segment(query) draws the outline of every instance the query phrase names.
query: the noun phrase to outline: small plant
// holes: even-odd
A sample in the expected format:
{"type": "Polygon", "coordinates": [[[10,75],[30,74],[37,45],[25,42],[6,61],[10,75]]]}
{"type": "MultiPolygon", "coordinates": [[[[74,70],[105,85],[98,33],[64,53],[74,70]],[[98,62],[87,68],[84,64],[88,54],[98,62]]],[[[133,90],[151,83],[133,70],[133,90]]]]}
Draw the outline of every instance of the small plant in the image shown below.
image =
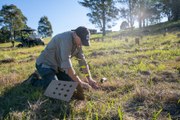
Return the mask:
{"type": "Polygon", "coordinates": [[[118,113],[120,120],[123,120],[123,114],[124,114],[121,107],[118,107],[118,113]]]}
{"type": "Polygon", "coordinates": [[[170,113],[168,113],[168,120],[172,120],[170,113]]]}
{"type": "Polygon", "coordinates": [[[98,113],[96,113],[96,120],[98,120],[98,113]]]}
{"type": "Polygon", "coordinates": [[[159,115],[162,111],[163,110],[162,107],[159,111],[154,113],[153,116],[152,120],[159,120],[157,119],[159,115]]]}
{"type": "Polygon", "coordinates": [[[163,64],[159,64],[161,65],[158,65],[157,69],[158,71],[162,71],[165,70],[166,66],[163,64]]]}

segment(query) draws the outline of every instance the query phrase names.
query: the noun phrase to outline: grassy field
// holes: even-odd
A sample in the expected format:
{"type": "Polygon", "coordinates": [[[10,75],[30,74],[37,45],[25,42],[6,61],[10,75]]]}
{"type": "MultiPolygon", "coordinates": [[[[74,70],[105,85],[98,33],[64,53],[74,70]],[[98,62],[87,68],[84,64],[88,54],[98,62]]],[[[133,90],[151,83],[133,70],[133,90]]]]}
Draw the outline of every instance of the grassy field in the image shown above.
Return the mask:
{"type": "MultiPolygon", "coordinates": [[[[118,37],[120,32],[109,33],[102,43],[102,41],[97,42],[93,41],[91,47],[83,47],[84,51],[87,61],[88,61],[93,78],[99,83],[100,87],[98,90],[85,91],[86,99],[83,101],[72,99],[69,103],[58,100],[51,99],[44,96],[42,90],[29,85],[23,85],[22,82],[28,78],[35,70],[35,61],[37,57],[44,48],[44,46],[41,46],[29,48],[12,48],[10,43],[0,44],[0,119],[13,120],[48,120],[52,119],[55,120],[59,119],[102,120],[180,120],[180,39],[178,35],[180,31],[174,30],[166,33],[166,36],[161,32],[153,34],[145,35],[140,39],[140,44],[135,44],[135,39],[139,33],[135,30],[137,34],[131,34],[134,32],[126,33],[129,36],[118,37]],[[101,83],[99,82],[102,77],[108,78],[108,82],[101,83]],[[124,41],[126,37],[128,40],[124,41]]],[[[79,72],[79,68],[76,60],[73,58],[74,68],[83,80],[83,75],[79,72]]]]}

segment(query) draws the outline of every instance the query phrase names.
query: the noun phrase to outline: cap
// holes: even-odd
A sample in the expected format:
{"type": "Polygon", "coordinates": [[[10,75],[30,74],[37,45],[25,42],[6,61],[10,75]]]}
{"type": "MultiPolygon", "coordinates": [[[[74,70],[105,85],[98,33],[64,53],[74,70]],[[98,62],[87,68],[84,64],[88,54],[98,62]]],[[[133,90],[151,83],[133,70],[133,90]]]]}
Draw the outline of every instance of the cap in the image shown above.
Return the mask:
{"type": "Polygon", "coordinates": [[[86,46],[90,46],[90,33],[88,29],[85,27],[81,26],[74,30],[76,33],[81,39],[82,45],[86,46]]]}

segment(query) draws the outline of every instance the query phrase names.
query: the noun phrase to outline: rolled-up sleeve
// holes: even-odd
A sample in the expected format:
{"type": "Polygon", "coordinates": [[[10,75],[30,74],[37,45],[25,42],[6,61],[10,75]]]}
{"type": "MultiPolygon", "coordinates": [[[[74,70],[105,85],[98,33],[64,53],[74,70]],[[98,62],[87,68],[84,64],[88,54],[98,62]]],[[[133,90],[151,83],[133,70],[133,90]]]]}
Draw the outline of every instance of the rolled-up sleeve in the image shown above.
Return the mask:
{"type": "Polygon", "coordinates": [[[75,56],[78,60],[80,66],[86,66],[87,64],[85,57],[83,53],[82,48],[80,48],[79,47],[78,52],[75,56]]]}

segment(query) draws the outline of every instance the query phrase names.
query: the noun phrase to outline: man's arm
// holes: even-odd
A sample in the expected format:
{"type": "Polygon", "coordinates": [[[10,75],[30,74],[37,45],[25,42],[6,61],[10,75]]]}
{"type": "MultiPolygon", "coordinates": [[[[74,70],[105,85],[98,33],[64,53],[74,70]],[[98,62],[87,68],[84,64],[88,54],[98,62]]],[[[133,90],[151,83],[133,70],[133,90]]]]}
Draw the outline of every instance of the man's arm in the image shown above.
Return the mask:
{"type": "Polygon", "coordinates": [[[76,75],[74,69],[72,68],[68,68],[67,73],[72,79],[80,84],[83,88],[87,88],[88,89],[92,87],[88,84],[82,81],[79,77],[79,76],[76,75]]]}
{"type": "Polygon", "coordinates": [[[96,89],[98,88],[98,87],[95,80],[92,79],[91,73],[89,69],[89,66],[87,65],[85,66],[81,66],[81,71],[82,69],[83,75],[84,73],[87,79],[88,79],[89,85],[96,89]]]}
{"type": "Polygon", "coordinates": [[[77,55],[76,56],[78,59],[79,64],[81,69],[83,73],[87,79],[89,83],[90,86],[96,89],[98,88],[98,87],[95,80],[92,79],[91,73],[89,69],[89,67],[85,59],[85,57],[83,53],[82,48],[79,48],[79,51],[77,55]]]}
{"type": "Polygon", "coordinates": [[[83,44],[79,43],[80,39],[75,32],[74,34],[73,32],[73,36],[75,40],[76,38],[76,43],[78,51],[79,52],[75,55],[76,57],[77,59],[78,57],[79,66],[80,64],[81,69],[85,75],[88,80],[90,86],[96,89],[97,87],[98,89],[97,83],[96,85],[96,81],[93,80],[91,76],[90,69],[89,71],[89,66],[88,66],[86,61],[85,58],[85,57],[82,50],[82,45],[83,44]]]}

